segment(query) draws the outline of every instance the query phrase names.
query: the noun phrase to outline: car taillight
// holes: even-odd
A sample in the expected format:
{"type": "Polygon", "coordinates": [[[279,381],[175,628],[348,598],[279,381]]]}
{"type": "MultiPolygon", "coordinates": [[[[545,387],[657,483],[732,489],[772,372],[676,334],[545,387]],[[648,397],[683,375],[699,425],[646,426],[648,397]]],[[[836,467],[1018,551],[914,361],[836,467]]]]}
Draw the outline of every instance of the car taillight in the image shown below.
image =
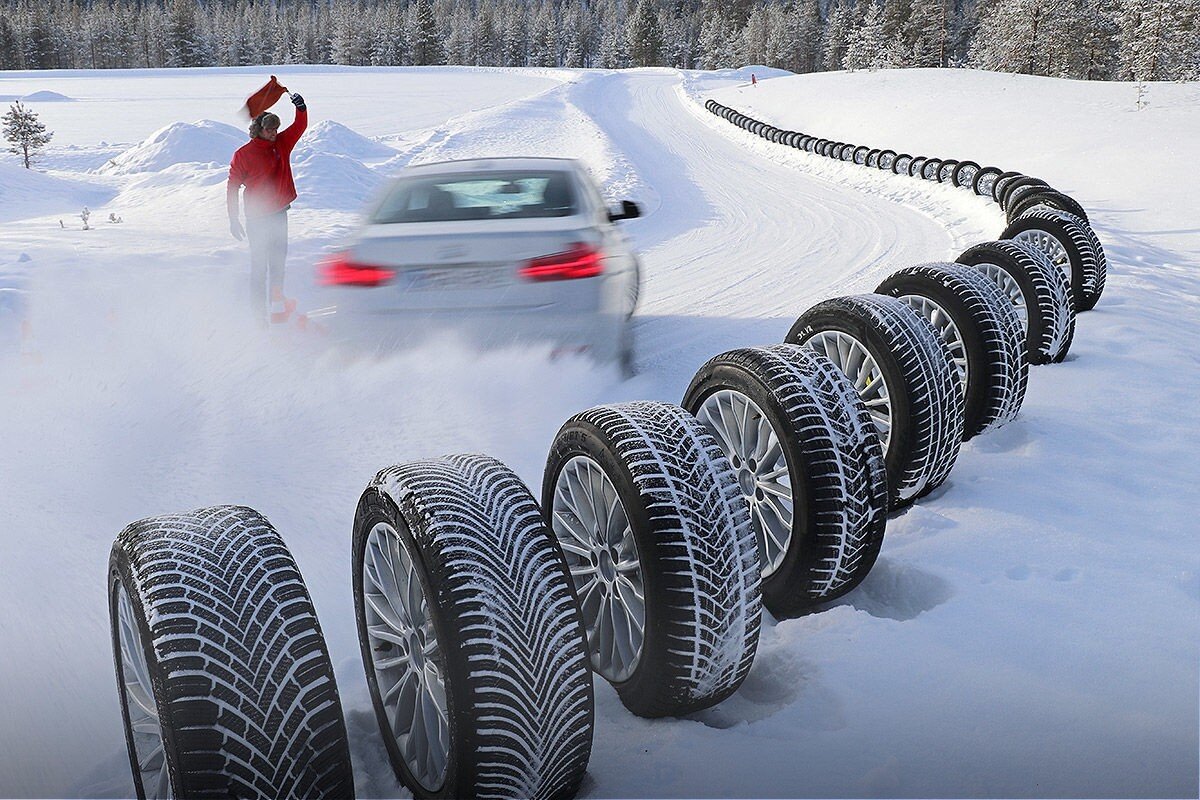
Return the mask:
{"type": "Polygon", "coordinates": [[[392,280],[396,274],[395,270],[380,266],[361,263],[353,261],[345,254],[339,254],[326,259],[319,265],[318,274],[319,282],[323,285],[339,285],[373,287],[382,285],[392,280]]]}
{"type": "Polygon", "coordinates": [[[597,249],[588,244],[578,243],[571,246],[568,250],[532,259],[519,269],[520,276],[533,281],[542,281],[563,280],[593,277],[603,272],[603,254],[597,249]]]}

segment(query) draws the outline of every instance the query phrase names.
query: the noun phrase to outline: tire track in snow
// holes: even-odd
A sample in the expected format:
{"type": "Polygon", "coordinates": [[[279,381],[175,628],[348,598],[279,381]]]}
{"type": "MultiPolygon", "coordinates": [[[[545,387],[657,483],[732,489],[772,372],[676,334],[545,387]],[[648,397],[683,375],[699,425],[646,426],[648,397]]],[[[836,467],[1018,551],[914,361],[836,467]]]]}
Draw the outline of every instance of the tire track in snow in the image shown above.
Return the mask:
{"type": "Polygon", "coordinates": [[[571,87],[572,103],[586,111],[627,157],[653,192],[644,218],[627,225],[642,252],[644,288],[638,318],[638,366],[643,371],[667,369],[671,381],[686,381],[694,368],[715,353],[733,347],[781,340],[792,320],[816,301],[837,294],[868,289],[887,272],[951,252],[952,237],[937,221],[908,207],[807,175],[790,166],[760,157],[698,120],[677,91],[682,75],[673,69],[600,74],[571,87]]]}

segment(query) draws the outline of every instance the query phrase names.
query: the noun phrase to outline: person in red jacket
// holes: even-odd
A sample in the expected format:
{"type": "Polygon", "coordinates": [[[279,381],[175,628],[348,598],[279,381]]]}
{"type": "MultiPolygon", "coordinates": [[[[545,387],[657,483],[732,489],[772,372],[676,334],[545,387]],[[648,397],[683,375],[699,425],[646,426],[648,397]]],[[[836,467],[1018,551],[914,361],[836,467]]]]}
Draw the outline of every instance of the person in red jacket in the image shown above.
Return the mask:
{"type": "Polygon", "coordinates": [[[300,94],[292,94],[291,99],[296,108],[294,123],[280,132],[280,117],[267,111],[254,118],[249,129],[251,141],[236,151],[231,162],[227,186],[227,206],[231,233],[238,241],[248,236],[251,255],[251,297],[256,317],[261,318],[270,304],[270,319],[274,322],[284,322],[294,308],[294,302],[286,300],[283,293],[284,271],[287,252],[287,211],[297,196],[289,159],[292,151],[307,125],[307,107],[300,94]],[[243,187],[246,224],[244,231],[239,219],[239,190],[243,187]]]}

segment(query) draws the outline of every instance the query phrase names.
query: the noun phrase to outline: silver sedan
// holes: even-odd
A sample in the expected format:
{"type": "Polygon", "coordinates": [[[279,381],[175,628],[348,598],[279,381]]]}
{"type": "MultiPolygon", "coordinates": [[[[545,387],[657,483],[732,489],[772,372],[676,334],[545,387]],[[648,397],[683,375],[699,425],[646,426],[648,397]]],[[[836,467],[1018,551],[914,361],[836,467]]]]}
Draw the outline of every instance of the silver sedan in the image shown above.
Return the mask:
{"type": "Polygon", "coordinates": [[[504,345],[519,341],[549,342],[556,353],[582,353],[602,362],[619,362],[627,371],[633,354],[629,320],[638,299],[639,263],[627,240],[614,223],[641,215],[636,204],[625,200],[619,210],[609,210],[583,164],[573,159],[533,158],[497,158],[434,163],[409,168],[387,186],[347,244],[318,267],[325,305],[333,310],[330,326],[338,338],[369,342],[376,348],[390,348],[445,331],[479,345],[504,345]]]}

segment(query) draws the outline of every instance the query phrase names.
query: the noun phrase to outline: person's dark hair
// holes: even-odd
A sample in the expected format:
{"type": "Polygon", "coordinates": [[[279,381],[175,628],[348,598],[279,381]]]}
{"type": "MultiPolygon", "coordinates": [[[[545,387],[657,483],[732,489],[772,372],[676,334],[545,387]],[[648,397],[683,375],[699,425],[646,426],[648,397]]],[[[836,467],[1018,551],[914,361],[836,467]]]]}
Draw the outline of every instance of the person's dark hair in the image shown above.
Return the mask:
{"type": "Polygon", "coordinates": [[[250,122],[249,133],[250,138],[258,138],[263,130],[278,130],[281,124],[280,118],[272,112],[264,112],[250,122]]]}

